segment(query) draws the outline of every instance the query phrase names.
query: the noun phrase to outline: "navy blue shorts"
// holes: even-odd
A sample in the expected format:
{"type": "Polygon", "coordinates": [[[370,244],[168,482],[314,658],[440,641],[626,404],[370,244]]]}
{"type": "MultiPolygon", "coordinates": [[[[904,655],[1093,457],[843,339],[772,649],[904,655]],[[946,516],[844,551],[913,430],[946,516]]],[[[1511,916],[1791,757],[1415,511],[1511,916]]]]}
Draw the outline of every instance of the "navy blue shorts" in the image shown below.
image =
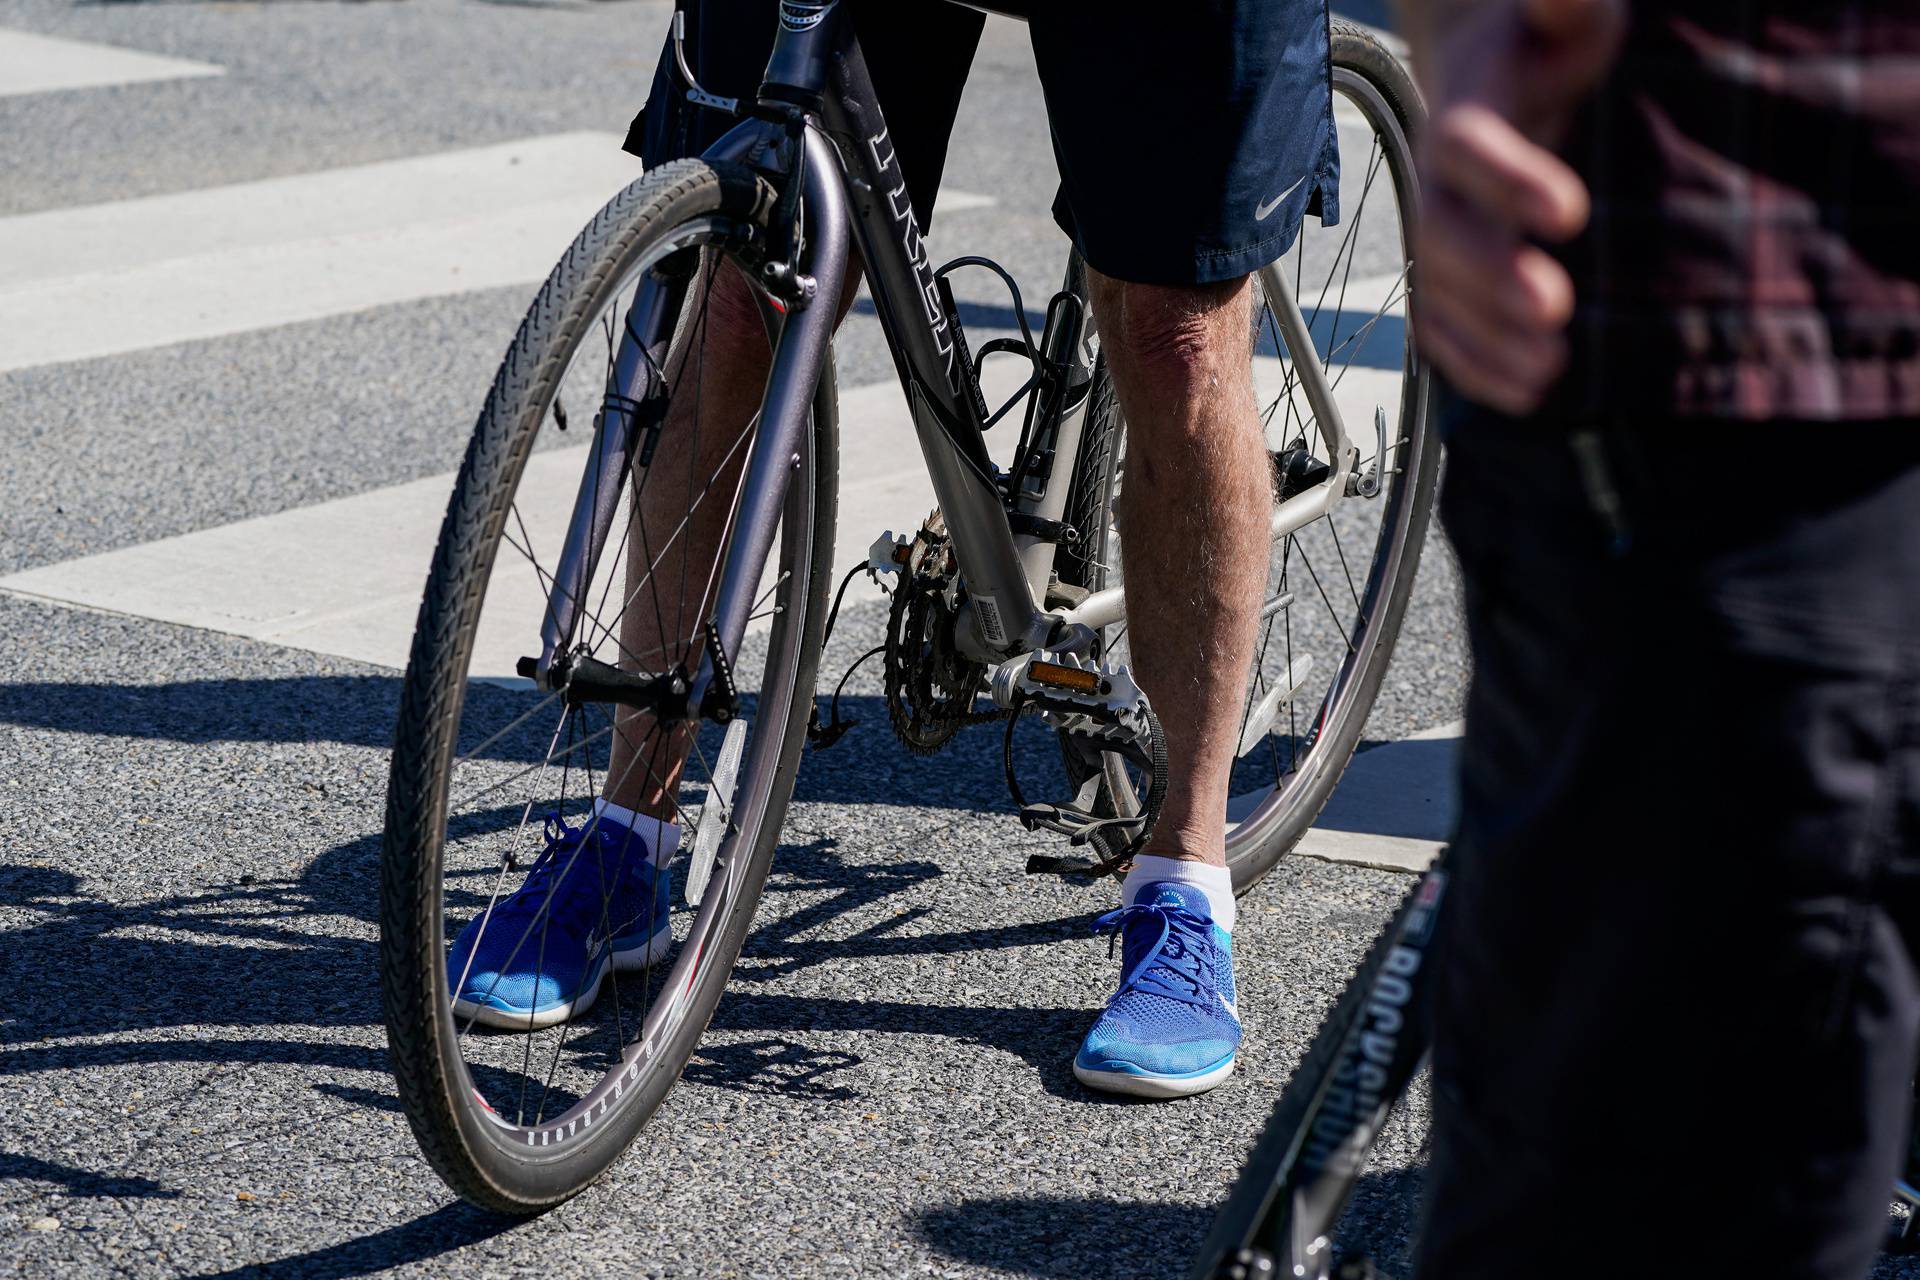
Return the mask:
{"type": "MultiPolygon", "coordinates": [[[[1150,284],[1198,284],[1238,278],[1276,259],[1288,249],[1309,212],[1330,224],[1338,220],[1338,162],[1329,70],[1330,34],[1326,0],[1186,0],[1174,7],[1152,0],[1046,0],[1029,26],[1062,180],[1053,207],[1056,220],[1095,268],[1114,278],[1150,284]]],[[[930,223],[953,123],[985,17],[956,5],[896,0],[847,0],[922,225],[930,223]]],[[[765,68],[774,32],[775,0],[689,0],[688,55],[703,86],[719,96],[753,97],[765,68]]],[[[700,153],[731,126],[726,116],[688,105],[669,44],[659,62],[649,102],[631,128],[626,146],[651,166],[700,153]]]]}

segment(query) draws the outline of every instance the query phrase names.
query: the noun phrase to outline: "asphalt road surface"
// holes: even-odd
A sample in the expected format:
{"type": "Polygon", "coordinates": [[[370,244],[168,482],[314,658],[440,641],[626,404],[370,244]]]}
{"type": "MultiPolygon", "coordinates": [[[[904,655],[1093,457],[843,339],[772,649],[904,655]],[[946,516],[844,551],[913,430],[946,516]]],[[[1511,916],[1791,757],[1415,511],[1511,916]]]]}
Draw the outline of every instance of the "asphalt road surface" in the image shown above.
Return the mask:
{"type": "MultiPolygon", "coordinates": [[[[1159,1106],[1109,1102],[1072,1081],[1069,1056],[1115,975],[1087,928],[1112,894],[1020,874],[1037,842],[1009,818],[989,732],[932,761],[906,759],[876,723],[806,765],[758,924],[705,1043],[651,1128],[604,1182],[536,1222],[497,1220],[454,1202],[417,1155],[388,1078],[375,983],[374,878],[397,674],[377,636],[365,650],[275,621],[271,603],[362,572],[345,552],[320,565],[284,556],[271,538],[213,568],[229,591],[153,602],[137,553],[185,554],[236,521],[330,520],[353,501],[444,502],[402,487],[452,470],[500,352],[547,264],[602,195],[639,171],[613,144],[645,93],[669,6],[661,3],[0,3],[0,650],[13,658],[0,686],[0,1066],[10,1106],[0,1133],[0,1266],[31,1275],[497,1276],[1177,1276],[1320,1014],[1409,880],[1403,870],[1297,856],[1245,901],[1236,945],[1247,1040],[1238,1076],[1206,1098],[1159,1106]]],[[[995,20],[980,54],[953,145],[935,246],[991,252],[1043,299],[1066,249],[1047,212],[1055,177],[1024,35],[995,20]]],[[[1436,536],[1368,742],[1383,753],[1458,716],[1463,659],[1449,558],[1436,536]]],[[[1390,1263],[1404,1251],[1421,1173],[1417,1096],[1361,1188],[1351,1235],[1390,1263]]],[[[882,384],[891,372],[870,314],[855,313],[840,343],[843,387],[882,384]]],[[[828,671],[865,649],[879,622],[870,602],[843,622],[828,671]]]]}

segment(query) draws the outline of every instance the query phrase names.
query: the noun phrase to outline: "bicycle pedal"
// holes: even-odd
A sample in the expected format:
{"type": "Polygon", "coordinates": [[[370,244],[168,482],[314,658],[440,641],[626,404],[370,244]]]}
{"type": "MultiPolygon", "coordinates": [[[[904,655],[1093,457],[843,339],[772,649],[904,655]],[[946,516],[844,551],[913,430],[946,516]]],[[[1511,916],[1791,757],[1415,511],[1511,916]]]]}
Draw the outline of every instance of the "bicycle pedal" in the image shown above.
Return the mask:
{"type": "Polygon", "coordinates": [[[1070,734],[1137,745],[1151,734],[1147,700],[1125,665],[1110,665],[1072,653],[1041,650],[999,664],[991,674],[991,695],[997,706],[1011,710],[1035,706],[1054,728],[1070,734]]]}
{"type": "Polygon", "coordinates": [[[1029,856],[1024,873],[1031,875],[1053,875],[1090,884],[1099,878],[1111,874],[1122,874],[1131,864],[1130,860],[1122,863],[1110,863],[1083,856],[1063,856],[1034,854],[1029,856]]]}

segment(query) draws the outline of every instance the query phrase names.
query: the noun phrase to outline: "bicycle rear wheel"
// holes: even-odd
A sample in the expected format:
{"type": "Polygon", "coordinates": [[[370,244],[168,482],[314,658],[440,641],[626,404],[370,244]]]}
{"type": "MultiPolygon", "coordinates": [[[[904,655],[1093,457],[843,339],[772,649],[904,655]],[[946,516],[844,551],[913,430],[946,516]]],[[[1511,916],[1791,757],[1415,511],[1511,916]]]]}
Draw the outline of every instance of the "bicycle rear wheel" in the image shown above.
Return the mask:
{"type": "MultiPolygon", "coordinates": [[[[663,362],[669,397],[696,397],[680,437],[638,446],[586,584],[584,615],[560,648],[575,665],[589,657],[633,673],[695,668],[737,511],[741,476],[759,421],[727,422],[701,408],[715,279],[733,267],[769,204],[747,171],[686,160],[656,170],[615,197],[582,232],[540,291],[499,369],[461,468],[427,584],[403,691],[390,780],[381,884],[381,986],[400,1100],[429,1161],[457,1193],[490,1209],[523,1214],[550,1206],[582,1189],[624,1151],[675,1081],[710,1019],[753,916],[798,766],[821,640],[834,530],[836,427],[831,362],[818,388],[755,617],[733,671],[741,710],[725,727],[696,720],[697,733],[536,687],[516,674],[520,657],[537,654],[574,497],[595,475],[603,416],[640,411],[610,396],[628,315],[641,289],[672,289],[680,312],[663,362]],[[450,1001],[449,948],[464,928],[486,932],[537,852],[543,824],[595,829],[593,803],[608,782],[616,734],[628,740],[622,772],[645,769],[711,866],[701,893],[684,892],[693,855],[661,849],[671,905],[632,965],[603,924],[585,934],[593,994],[582,980],[563,1020],[481,1018],[483,1003],[450,1001]],[[633,629],[651,627],[658,644],[636,652],[633,629]]],[[[545,976],[558,901],[607,919],[608,876],[571,855],[542,871],[556,886],[511,944],[510,965],[532,947],[536,983],[545,976]]]]}
{"type": "MultiPolygon", "coordinates": [[[[1429,428],[1429,373],[1412,346],[1409,315],[1412,230],[1418,207],[1412,145],[1424,117],[1406,70],[1366,30],[1335,20],[1332,33],[1332,78],[1342,142],[1341,223],[1323,228],[1309,217],[1290,253],[1258,275],[1254,381],[1275,469],[1306,478],[1333,461],[1281,335],[1275,302],[1285,285],[1303,312],[1358,459],[1357,475],[1379,466],[1378,492],[1340,495],[1324,517],[1275,539],[1247,701],[1239,725],[1225,840],[1236,893],[1255,885],[1298,842],[1324,807],[1358,744],[1388,666],[1418,567],[1436,485],[1440,449],[1429,428]]],[[[1082,532],[1079,544],[1059,555],[1061,581],[1095,591],[1124,582],[1124,546],[1112,516],[1125,478],[1125,431],[1105,361],[1099,363],[1069,502],[1069,523],[1082,532]]],[[[1117,756],[1108,756],[1105,809],[1128,813],[1136,787],[1117,756]]],[[[1120,623],[1102,639],[1109,655],[1127,661],[1126,627],[1120,623]]]]}

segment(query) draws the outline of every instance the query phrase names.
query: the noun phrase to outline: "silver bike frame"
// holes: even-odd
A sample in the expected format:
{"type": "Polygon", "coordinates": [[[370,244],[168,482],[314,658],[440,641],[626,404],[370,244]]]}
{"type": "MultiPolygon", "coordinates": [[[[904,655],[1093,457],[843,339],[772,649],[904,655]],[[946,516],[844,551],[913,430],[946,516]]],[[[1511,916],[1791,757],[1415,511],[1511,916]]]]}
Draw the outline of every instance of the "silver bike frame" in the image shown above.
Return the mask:
{"type": "MultiPolygon", "coordinates": [[[[805,246],[801,266],[814,283],[810,300],[786,305],[714,617],[724,653],[737,656],[806,432],[811,395],[824,366],[851,236],[861,255],[874,306],[894,357],[920,447],[968,591],[958,642],[972,657],[992,664],[1058,642],[1076,622],[1099,629],[1125,619],[1122,588],[1098,591],[1074,607],[1050,612],[1045,603],[1058,545],[1040,534],[1015,535],[995,467],[988,457],[973,372],[961,355],[860,49],[838,0],[781,0],[780,27],[754,113],[708,150],[703,159],[749,164],[781,191],[797,181],[805,246]]],[[[608,408],[595,425],[596,466],[584,477],[550,596],[537,682],[543,683],[574,632],[584,594],[619,502],[638,433],[633,413],[608,408]]],[[[1327,514],[1347,492],[1356,459],[1309,330],[1283,273],[1271,266],[1260,277],[1297,379],[1313,411],[1331,473],[1324,482],[1277,505],[1271,520],[1276,541],[1327,514]]],[[[610,381],[608,405],[644,403],[655,391],[686,285],[648,278],[638,290],[610,381]]],[[[1049,473],[1021,486],[1013,510],[1035,520],[1062,520],[1084,425],[1094,348],[1091,317],[1085,317],[1084,340],[1050,356],[1075,362],[1077,393],[1054,398],[1055,461],[1049,473]]],[[[709,655],[691,681],[691,703],[697,707],[714,673],[709,655]]],[[[689,85],[689,98],[708,105],[736,106],[689,85]]]]}

